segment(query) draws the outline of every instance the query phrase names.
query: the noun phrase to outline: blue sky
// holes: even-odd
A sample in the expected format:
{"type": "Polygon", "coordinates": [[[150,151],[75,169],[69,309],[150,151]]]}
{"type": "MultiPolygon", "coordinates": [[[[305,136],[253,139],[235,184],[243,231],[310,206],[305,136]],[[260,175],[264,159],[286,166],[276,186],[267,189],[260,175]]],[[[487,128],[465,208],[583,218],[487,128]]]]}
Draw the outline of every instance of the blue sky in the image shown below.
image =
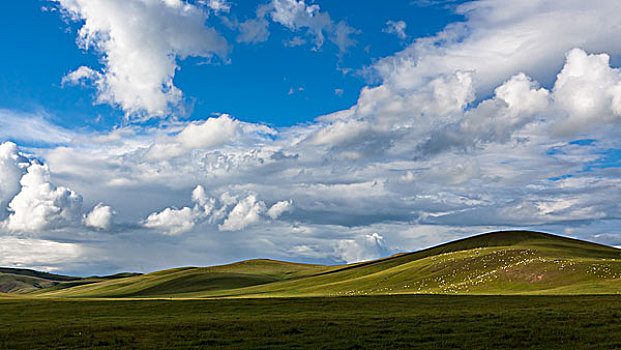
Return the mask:
{"type": "MultiPolygon", "coordinates": [[[[213,113],[228,113],[248,121],[266,123],[277,126],[287,126],[312,120],[318,116],[348,108],[356,102],[360,89],[372,81],[363,71],[378,59],[400,50],[415,38],[432,34],[461,17],[453,12],[455,4],[426,6],[406,1],[396,1],[389,5],[371,1],[360,1],[354,6],[341,2],[328,2],[320,7],[338,19],[344,21],[360,32],[351,36],[357,43],[342,55],[336,46],[327,44],[317,51],[309,50],[310,44],[287,48],[283,43],[292,39],[297,34],[272,24],[268,41],[254,45],[235,42],[236,32],[227,27],[218,16],[212,14],[207,23],[219,29],[232,46],[226,62],[217,59],[214,64],[203,64],[205,59],[191,57],[181,61],[174,82],[184,91],[188,110],[181,117],[190,119],[203,118],[213,113]],[[401,39],[393,34],[382,32],[388,20],[403,20],[406,24],[407,38],[401,39]]],[[[1,108],[15,109],[26,112],[43,111],[59,117],[55,122],[68,128],[110,129],[121,120],[124,113],[108,105],[93,105],[93,90],[88,88],[63,86],[59,78],[78,67],[84,65],[99,67],[98,56],[93,51],[79,48],[76,44],[76,33],[83,23],[69,21],[61,16],[48,1],[34,0],[4,3],[0,23],[1,39],[6,48],[0,62],[3,68],[0,87],[3,98],[1,108]]],[[[259,2],[232,4],[233,17],[241,19],[253,17],[259,2]]]]}
{"type": "Polygon", "coordinates": [[[621,247],[621,143],[621,42],[621,4],[612,0],[575,1],[559,0],[392,1],[262,0],[35,0],[2,2],[0,14],[0,168],[0,265],[41,269],[81,275],[153,270],[175,266],[216,264],[258,257],[317,263],[355,262],[417,249],[486,231],[518,228],[541,230],[621,247]]]}

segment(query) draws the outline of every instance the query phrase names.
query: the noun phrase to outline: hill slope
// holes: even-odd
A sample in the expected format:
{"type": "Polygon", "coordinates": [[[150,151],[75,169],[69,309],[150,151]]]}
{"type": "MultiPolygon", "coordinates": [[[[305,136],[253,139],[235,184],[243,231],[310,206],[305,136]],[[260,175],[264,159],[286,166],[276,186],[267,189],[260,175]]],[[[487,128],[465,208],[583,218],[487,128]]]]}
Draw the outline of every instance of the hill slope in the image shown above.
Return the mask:
{"type": "Polygon", "coordinates": [[[266,260],[251,260],[228,265],[200,268],[183,268],[161,271],[145,275],[100,282],[69,288],[40,290],[36,294],[52,296],[91,297],[240,297],[307,296],[414,293],[472,294],[562,294],[621,293],[621,250],[593,243],[542,233],[526,231],[504,231],[479,235],[444,244],[417,252],[401,254],[378,260],[342,266],[329,266],[298,264],[266,260]]]}
{"type": "Polygon", "coordinates": [[[52,296],[86,296],[109,297],[155,297],[185,295],[189,293],[208,293],[214,291],[239,289],[245,287],[272,283],[283,280],[298,278],[310,275],[314,275],[335,268],[329,266],[301,264],[262,259],[239,262],[227,265],[207,267],[185,267],[159,271],[134,277],[112,280],[65,289],[55,289],[41,290],[37,294],[52,296]]]}
{"type": "Polygon", "coordinates": [[[61,283],[80,279],[81,278],[65,276],[25,269],[0,268],[0,293],[25,293],[40,289],[51,287],[61,283]]]}
{"type": "Polygon", "coordinates": [[[123,273],[115,275],[102,277],[94,276],[85,278],[68,276],[61,275],[27,269],[9,268],[0,268],[0,293],[9,293],[20,294],[35,293],[41,290],[47,291],[64,289],[82,285],[95,283],[104,281],[124,278],[139,275],[134,273],[123,273]]]}

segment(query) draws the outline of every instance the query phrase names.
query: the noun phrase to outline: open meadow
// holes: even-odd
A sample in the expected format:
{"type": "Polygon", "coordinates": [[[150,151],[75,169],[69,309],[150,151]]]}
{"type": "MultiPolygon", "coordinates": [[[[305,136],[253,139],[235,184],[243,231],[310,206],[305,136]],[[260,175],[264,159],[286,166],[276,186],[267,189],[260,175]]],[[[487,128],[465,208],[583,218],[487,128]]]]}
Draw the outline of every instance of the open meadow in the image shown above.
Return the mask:
{"type": "Polygon", "coordinates": [[[498,349],[521,348],[546,349],[621,349],[621,249],[542,233],[525,231],[484,233],[416,252],[399,254],[382,259],[346,265],[313,265],[261,259],[209,267],[183,267],[142,274],[125,273],[109,276],[71,277],[24,269],[0,269],[0,276],[0,316],[0,349],[36,349],[121,348],[166,349],[170,348],[275,349],[434,349],[498,349]]]}
{"type": "Polygon", "coordinates": [[[89,348],[165,349],[174,347],[192,349],[211,348],[234,349],[294,349],[298,348],[327,349],[363,349],[462,348],[466,349],[515,348],[550,349],[611,349],[621,347],[621,296],[476,296],[395,295],[391,296],[355,296],[349,297],[180,300],[136,300],[58,299],[13,297],[0,297],[0,349],[66,349],[89,348]]]}

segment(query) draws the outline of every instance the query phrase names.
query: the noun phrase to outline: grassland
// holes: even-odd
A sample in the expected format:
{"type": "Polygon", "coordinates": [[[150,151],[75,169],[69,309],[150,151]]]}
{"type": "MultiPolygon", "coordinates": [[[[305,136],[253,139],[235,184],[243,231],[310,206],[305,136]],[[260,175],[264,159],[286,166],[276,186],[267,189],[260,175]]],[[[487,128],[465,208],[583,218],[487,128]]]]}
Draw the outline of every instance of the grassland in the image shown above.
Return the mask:
{"type": "Polygon", "coordinates": [[[26,269],[0,268],[0,293],[25,294],[34,293],[42,289],[49,290],[56,290],[94,283],[107,281],[140,275],[135,273],[124,273],[108,276],[95,276],[84,278],[60,275],[26,269]]]}
{"type": "Polygon", "coordinates": [[[468,349],[517,348],[548,349],[621,349],[621,249],[536,232],[513,231],[483,234],[424,250],[356,264],[331,266],[302,264],[268,260],[251,260],[222,266],[177,268],[140,275],[123,274],[113,276],[84,278],[54,275],[28,270],[0,269],[0,287],[13,293],[0,295],[0,349],[43,349],[112,348],[145,349],[184,348],[259,349],[359,349],[464,348],[468,349]]]}
{"type": "Polygon", "coordinates": [[[171,348],[200,349],[207,348],[230,349],[410,349],[449,348],[472,349],[504,349],[519,348],[542,349],[612,349],[621,347],[621,298],[617,296],[460,296],[401,295],[397,296],[366,296],[323,298],[287,298],[188,300],[135,300],[59,299],[12,297],[0,297],[0,349],[70,349],[87,348],[110,349],[166,349],[171,348]]]}
{"type": "Polygon", "coordinates": [[[251,260],[223,266],[179,268],[125,278],[109,279],[92,283],[73,284],[61,283],[51,288],[39,289],[32,294],[51,297],[145,298],[162,297],[187,298],[222,297],[277,297],[418,294],[621,294],[621,250],[612,247],[541,233],[525,231],[507,231],[479,235],[417,252],[400,254],[387,258],[349,265],[331,266],[299,264],[268,260],[251,260]]]}

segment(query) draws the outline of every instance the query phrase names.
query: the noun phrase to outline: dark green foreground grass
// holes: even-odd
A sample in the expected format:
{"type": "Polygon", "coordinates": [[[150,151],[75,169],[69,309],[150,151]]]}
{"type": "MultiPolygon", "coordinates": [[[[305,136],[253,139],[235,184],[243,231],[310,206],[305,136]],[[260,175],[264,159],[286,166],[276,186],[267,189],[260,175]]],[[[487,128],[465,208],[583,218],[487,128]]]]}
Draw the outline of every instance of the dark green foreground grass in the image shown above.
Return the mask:
{"type": "Polygon", "coordinates": [[[169,348],[286,349],[306,348],[319,349],[404,348],[456,348],[479,349],[499,348],[574,349],[606,349],[621,348],[621,296],[442,296],[410,295],[325,298],[231,299],[223,300],[101,300],[0,298],[0,349],[144,348],[163,349],[169,348]]]}

